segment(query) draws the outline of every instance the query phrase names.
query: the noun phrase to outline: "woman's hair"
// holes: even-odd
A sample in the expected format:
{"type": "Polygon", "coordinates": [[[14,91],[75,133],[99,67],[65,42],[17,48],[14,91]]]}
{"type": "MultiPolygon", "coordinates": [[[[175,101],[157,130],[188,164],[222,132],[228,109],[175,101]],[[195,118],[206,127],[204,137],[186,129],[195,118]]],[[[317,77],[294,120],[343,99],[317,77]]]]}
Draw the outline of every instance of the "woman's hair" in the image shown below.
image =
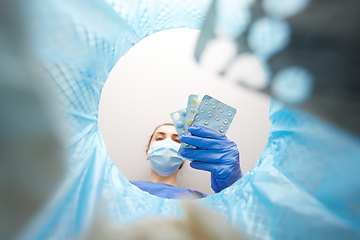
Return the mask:
{"type": "MultiPolygon", "coordinates": [[[[166,126],[174,126],[174,124],[170,123],[165,123],[163,124],[162,124],[156,127],[151,136],[150,135],[150,139],[147,146],[148,150],[150,148],[150,144],[153,137],[156,131],[159,127],[166,126]]],[[[179,168],[180,169],[181,169],[184,163],[182,163],[179,168]]]]}

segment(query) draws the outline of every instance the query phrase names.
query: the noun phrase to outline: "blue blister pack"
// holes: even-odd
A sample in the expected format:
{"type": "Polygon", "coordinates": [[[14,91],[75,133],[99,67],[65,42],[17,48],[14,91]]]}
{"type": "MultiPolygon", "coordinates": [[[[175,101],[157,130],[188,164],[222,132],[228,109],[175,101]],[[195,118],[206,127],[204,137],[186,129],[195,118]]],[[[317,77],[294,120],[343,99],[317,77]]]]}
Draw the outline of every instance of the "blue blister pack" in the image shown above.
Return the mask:
{"type": "MultiPolygon", "coordinates": [[[[220,101],[206,94],[202,99],[202,100],[199,104],[193,119],[191,122],[191,125],[196,126],[200,126],[204,127],[209,128],[222,134],[226,135],[228,129],[229,129],[230,125],[233,120],[236,113],[236,109],[227,105],[220,101]]],[[[185,148],[197,148],[188,144],[182,144],[180,149],[185,148]]],[[[187,127],[185,133],[188,134],[187,127]]]]}
{"type": "Polygon", "coordinates": [[[178,135],[180,136],[185,134],[185,129],[187,112],[186,109],[181,109],[181,110],[174,112],[170,114],[172,120],[178,135]]]}
{"type": "Polygon", "coordinates": [[[226,135],[228,129],[230,125],[233,120],[236,113],[236,109],[230,106],[225,104],[218,100],[206,94],[199,105],[197,112],[191,125],[197,126],[201,126],[209,128],[222,134],[226,135]]]}
{"type": "MultiPolygon", "coordinates": [[[[188,134],[191,135],[188,131],[189,126],[191,125],[194,118],[197,112],[197,109],[200,104],[203,97],[203,95],[199,95],[191,94],[190,96],[189,94],[188,101],[186,111],[185,125],[184,130],[184,134],[188,134]]],[[[191,146],[187,144],[181,143],[181,146],[184,147],[191,147],[191,146]]]]}
{"type": "Polygon", "coordinates": [[[203,95],[199,95],[191,94],[190,96],[189,94],[188,101],[186,111],[186,117],[185,134],[189,133],[188,132],[188,129],[192,122],[197,112],[198,107],[200,104],[203,98],[203,95]]]}

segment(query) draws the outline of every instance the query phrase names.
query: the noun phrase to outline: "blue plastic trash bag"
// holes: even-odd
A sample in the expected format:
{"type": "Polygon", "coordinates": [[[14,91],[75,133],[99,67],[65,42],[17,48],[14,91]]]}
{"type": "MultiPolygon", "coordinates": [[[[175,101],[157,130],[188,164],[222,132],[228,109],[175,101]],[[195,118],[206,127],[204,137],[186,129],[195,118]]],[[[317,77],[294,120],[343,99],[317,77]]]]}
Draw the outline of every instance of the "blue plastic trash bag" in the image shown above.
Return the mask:
{"type": "MultiPolygon", "coordinates": [[[[165,216],[182,216],[178,200],[161,199],[140,190],[129,182],[111,161],[98,128],[98,108],[102,88],[114,64],[135,44],[148,35],[165,29],[185,27],[199,29],[204,21],[210,2],[189,0],[177,1],[109,0],[49,1],[31,0],[23,4],[25,12],[29,15],[27,24],[33,31],[31,37],[32,49],[45,68],[47,77],[54,83],[55,96],[63,106],[69,128],[67,171],[63,181],[45,206],[17,236],[26,239],[70,239],[83,236],[90,226],[99,204],[104,203],[106,213],[115,221],[127,224],[152,215],[165,216]]],[[[358,173],[360,166],[360,139],[303,112],[288,109],[273,101],[270,110],[271,128],[267,144],[256,166],[233,185],[217,194],[196,201],[200,204],[222,215],[233,225],[255,239],[360,239],[360,184],[358,173]]]]}

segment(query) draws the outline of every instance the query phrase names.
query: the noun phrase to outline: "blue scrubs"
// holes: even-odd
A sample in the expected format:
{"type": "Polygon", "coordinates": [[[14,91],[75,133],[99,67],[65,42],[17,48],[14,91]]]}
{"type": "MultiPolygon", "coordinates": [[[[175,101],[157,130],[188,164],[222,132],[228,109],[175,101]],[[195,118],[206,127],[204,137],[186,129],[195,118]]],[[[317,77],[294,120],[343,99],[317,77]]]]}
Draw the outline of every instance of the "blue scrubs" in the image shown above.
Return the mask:
{"type": "Polygon", "coordinates": [[[131,183],[139,188],[144,191],[156,196],[169,199],[197,199],[206,197],[207,195],[198,191],[182,188],[172,186],[167,184],[161,183],[148,182],[136,181],[131,181],[131,183]]]}

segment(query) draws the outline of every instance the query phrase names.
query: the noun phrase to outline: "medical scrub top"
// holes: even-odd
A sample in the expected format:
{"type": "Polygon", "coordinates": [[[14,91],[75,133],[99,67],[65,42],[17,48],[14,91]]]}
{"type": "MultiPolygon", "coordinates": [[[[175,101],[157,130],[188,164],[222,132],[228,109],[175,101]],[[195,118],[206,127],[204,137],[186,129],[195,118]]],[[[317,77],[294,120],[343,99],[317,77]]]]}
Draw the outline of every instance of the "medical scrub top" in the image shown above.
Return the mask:
{"type": "Polygon", "coordinates": [[[131,181],[131,183],[139,188],[144,191],[156,196],[169,199],[197,199],[206,197],[207,195],[198,191],[189,189],[181,188],[166,184],[162,183],[147,182],[137,181],[131,181]]]}

